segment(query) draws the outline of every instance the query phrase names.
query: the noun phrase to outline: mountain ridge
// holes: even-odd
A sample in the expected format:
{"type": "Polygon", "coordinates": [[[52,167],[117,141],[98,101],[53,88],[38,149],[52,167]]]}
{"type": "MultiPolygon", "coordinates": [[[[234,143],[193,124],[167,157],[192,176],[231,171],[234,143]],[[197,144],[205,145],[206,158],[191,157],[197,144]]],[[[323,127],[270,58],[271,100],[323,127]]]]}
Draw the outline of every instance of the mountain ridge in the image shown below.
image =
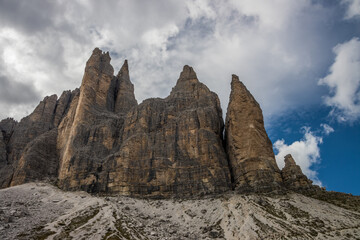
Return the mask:
{"type": "Polygon", "coordinates": [[[360,239],[360,196],[329,191],[312,184],[290,154],[285,156],[285,167],[280,170],[277,166],[271,142],[265,130],[262,110],[256,100],[236,75],[232,75],[231,89],[225,122],[218,96],[199,80],[193,68],[185,64],[174,87],[167,98],[150,98],[138,105],[131,82],[127,59],[116,76],[110,62],[110,55],[96,48],[86,64],[81,87],[71,91],[64,91],[59,98],[55,95],[45,97],[30,115],[18,122],[10,118],[0,121],[0,189],[0,226],[0,236],[5,239],[179,239],[360,239]]]}
{"type": "Polygon", "coordinates": [[[110,63],[111,58],[108,52],[104,53],[96,47],[86,64],[81,87],[72,91],[64,91],[60,98],[55,95],[45,97],[30,115],[18,122],[8,119],[0,121],[1,136],[0,143],[0,186],[3,188],[37,180],[50,179],[63,190],[82,190],[94,193],[117,193],[130,196],[157,197],[166,198],[176,196],[182,197],[226,192],[233,190],[237,192],[283,192],[288,190],[316,192],[322,190],[308,179],[293,160],[281,171],[277,166],[272,148],[272,144],[265,131],[262,111],[259,104],[236,75],[232,75],[231,90],[225,122],[222,117],[222,110],[218,96],[199,81],[192,67],[185,65],[169,96],[163,99],[157,98],[148,99],[138,104],[134,94],[134,87],[130,79],[127,59],[116,76],[110,63]]]}

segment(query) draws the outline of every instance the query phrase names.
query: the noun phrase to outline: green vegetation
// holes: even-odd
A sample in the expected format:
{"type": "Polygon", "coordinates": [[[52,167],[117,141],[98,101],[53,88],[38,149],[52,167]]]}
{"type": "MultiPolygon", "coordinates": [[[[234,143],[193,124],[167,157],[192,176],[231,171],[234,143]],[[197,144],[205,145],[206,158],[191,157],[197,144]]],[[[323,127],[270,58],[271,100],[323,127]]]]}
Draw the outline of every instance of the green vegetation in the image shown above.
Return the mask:
{"type": "Polygon", "coordinates": [[[354,196],[350,194],[343,193],[331,191],[319,191],[315,192],[307,192],[309,193],[304,192],[303,194],[310,197],[323,201],[327,202],[346,209],[359,212],[360,214],[360,196],[354,196]]]}

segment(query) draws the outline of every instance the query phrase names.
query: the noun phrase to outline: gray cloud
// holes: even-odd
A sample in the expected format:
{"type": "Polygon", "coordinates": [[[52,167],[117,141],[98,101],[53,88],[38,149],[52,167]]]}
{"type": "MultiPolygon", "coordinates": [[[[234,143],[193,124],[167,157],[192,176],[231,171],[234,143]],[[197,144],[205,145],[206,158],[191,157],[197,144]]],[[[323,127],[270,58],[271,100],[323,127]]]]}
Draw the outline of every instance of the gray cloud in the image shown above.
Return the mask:
{"type": "Polygon", "coordinates": [[[3,76],[0,75],[0,101],[3,103],[10,104],[8,105],[16,104],[33,103],[38,101],[40,97],[39,93],[36,90],[31,84],[27,84],[7,79],[7,77],[3,76]]]}
{"type": "Polygon", "coordinates": [[[44,0],[20,1],[2,0],[0,2],[0,18],[3,26],[14,27],[22,30],[29,34],[33,34],[39,31],[43,31],[45,29],[54,25],[53,17],[59,9],[56,1],[44,0]]]}
{"type": "MultiPolygon", "coordinates": [[[[165,97],[174,85],[183,65],[188,64],[194,67],[201,81],[208,85],[210,89],[218,93],[225,110],[227,104],[232,73],[238,74],[259,101],[267,118],[293,108],[321,102],[321,96],[325,88],[317,85],[317,80],[323,76],[330,64],[331,50],[339,32],[326,26],[339,19],[335,5],[326,6],[311,0],[275,2],[269,5],[256,0],[232,1],[208,1],[204,0],[184,1],[137,1],[132,0],[118,1],[67,1],[0,1],[0,63],[6,71],[2,72],[4,79],[14,79],[25,86],[32,85],[43,96],[55,93],[59,94],[66,89],[72,89],[79,86],[86,61],[95,46],[111,52],[113,67],[118,70],[126,57],[129,61],[131,78],[135,85],[136,96],[140,101],[150,97],[165,97]]],[[[0,104],[17,103],[9,98],[0,98],[0,104]]],[[[26,114],[20,112],[26,107],[5,114],[20,116],[26,114]]],[[[347,28],[353,27],[355,23],[348,23],[347,28]]]]}

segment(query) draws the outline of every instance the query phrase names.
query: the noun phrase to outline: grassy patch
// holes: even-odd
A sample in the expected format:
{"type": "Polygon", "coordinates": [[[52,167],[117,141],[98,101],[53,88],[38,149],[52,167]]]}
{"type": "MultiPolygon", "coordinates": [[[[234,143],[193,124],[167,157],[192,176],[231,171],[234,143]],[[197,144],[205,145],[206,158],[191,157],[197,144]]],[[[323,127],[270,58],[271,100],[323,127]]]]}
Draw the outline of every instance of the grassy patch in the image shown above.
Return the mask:
{"type": "Polygon", "coordinates": [[[310,197],[323,201],[327,202],[346,209],[359,212],[360,214],[360,196],[354,196],[350,194],[343,193],[331,191],[320,191],[316,192],[310,192],[308,193],[304,192],[303,194],[310,197]]]}

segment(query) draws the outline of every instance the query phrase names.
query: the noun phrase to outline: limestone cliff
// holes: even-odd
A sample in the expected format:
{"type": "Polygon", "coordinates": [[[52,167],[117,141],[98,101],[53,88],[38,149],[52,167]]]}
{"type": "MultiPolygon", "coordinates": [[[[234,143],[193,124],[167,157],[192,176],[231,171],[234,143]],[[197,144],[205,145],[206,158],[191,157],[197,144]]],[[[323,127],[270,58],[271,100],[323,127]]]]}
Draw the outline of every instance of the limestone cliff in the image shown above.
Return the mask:
{"type": "Polygon", "coordinates": [[[222,132],[223,128],[222,113],[217,95],[209,90],[206,86],[199,82],[193,69],[186,65],[176,85],[167,99],[148,99],[138,106],[135,99],[133,85],[130,81],[127,60],[116,77],[111,78],[112,71],[107,72],[103,70],[110,69],[108,55],[100,55],[96,48],[86,67],[78,103],[72,107],[59,128],[58,149],[60,156],[59,181],[61,187],[65,189],[81,189],[93,192],[111,192],[129,195],[155,196],[188,195],[221,192],[228,190],[230,185],[230,179],[225,152],[222,145],[222,132]],[[91,89],[103,89],[102,93],[108,93],[106,103],[98,104],[101,100],[96,100],[96,96],[92,94],[85,94],[84,88],[91,89]]]}
{"type": "Polygon", "coordinates": [[[235,74],[232,77],[230,98],[226,118],[226,147],[229,160],[235,188],[239,191],[270,191],[279,189],[282,182],[280,171],[277,166],[271,143],[265,130],[262,111],[258,103],[235,74]]]}
{"type": "Polygon", "coordinates": [[[11,118],[8,118],[1,121],[0,122],[0,188],[2,187],[6,187],[8,186],[12,176],[13,170],[11,164],[8,163],[8,155],[10,150],[9,147],[9,142],[12,135],[14,131],[14,129],[17,124],[15,120],[11,118]]]}
{"type": "Polygon", "coordinates": [[[57,147],[59,155],[59,185],[65,189],[82,189],[90,191],[106,191],[106,183],[102,184],[101,189],[98,183],[98,171],[104,158],[110,154],[113,150],[114,145],[117,139],[119,129],[123,121],[121,117],[112,112],[114,104],[114,102],[108,101],[116,99],[114,95],[113,72],[113,68],[110,64],[111,59],[108,53],[103,53],[97,47],[87,62],[79,94],[75,97],[67,115],[61,123],[59,127],[57,142],[57,147]]]}
{"type": "Polygon", "coordinates": [[[148,99],[138,106],[129,111],[126,117],[119,150],[110,158],[115,160],[109,168],[108,178],[109,182],[108,187],[111,192],[119,192],[132,195],[155,195],[168,196],[195,195],[209,193],[222,192],[229,189],[230,181],[226,157],[221,138],[223,128],[222,113],[217,95],[211,91],[198,80],[195,73],[191,67],[185,66],[176,85],[169,96],[165,99],[148,99]]]}
{"type": "Polygon", "coordinates": [[[0,165],[1,167],[5,165],[7,160],[6,144],[5,143],[4,138],[3,134],[4,135],[2,131],[0,131],[0,165]]]}
{"type": "Polygon", "coordinates": [[[129,68],[126,60],[116,76],[110,63],[111,57],[96,47],[86,64],[80,89],[63,92],[59,99],[55,95],[44,98],[32,113],[18,123],[11,119],[0,121],[0,187],[14,186],[30,181],[46,179],[56,183],[61,188],[67,190],[83,190],[95,193],[118,193],[131,196],[170,197],[177,197],[226,192],[234,188],[239,192],[264,192],[281,190],[285,187],[294,190],[311,188],[311,182],[301,173],[301,169],[289,160],[282,172],[277,167],[271,143],[265,131],[261,108],[254,98],[234,74],[229,104],[226,117],[225,140],[223,136],[224,124],[218,96],[199,81],[192,67],[185,65],[174,87],[168,97],[148,99],[138,104],[135,98],[134,87],[130,80],[129,68]]]}
{"type": "Polygon", "coordinates": [[[137,102],[135,98],[134,91],[134,87],[130,80],[128,65],[128,63],[126,59],[125,61],[119,72],[115,78],[114,77],[115,82],[114,93],[114,97],[116,98],[114,102],[114,112],[117,113],[126,113],[133,107],[137,105],[137,102]]]}

